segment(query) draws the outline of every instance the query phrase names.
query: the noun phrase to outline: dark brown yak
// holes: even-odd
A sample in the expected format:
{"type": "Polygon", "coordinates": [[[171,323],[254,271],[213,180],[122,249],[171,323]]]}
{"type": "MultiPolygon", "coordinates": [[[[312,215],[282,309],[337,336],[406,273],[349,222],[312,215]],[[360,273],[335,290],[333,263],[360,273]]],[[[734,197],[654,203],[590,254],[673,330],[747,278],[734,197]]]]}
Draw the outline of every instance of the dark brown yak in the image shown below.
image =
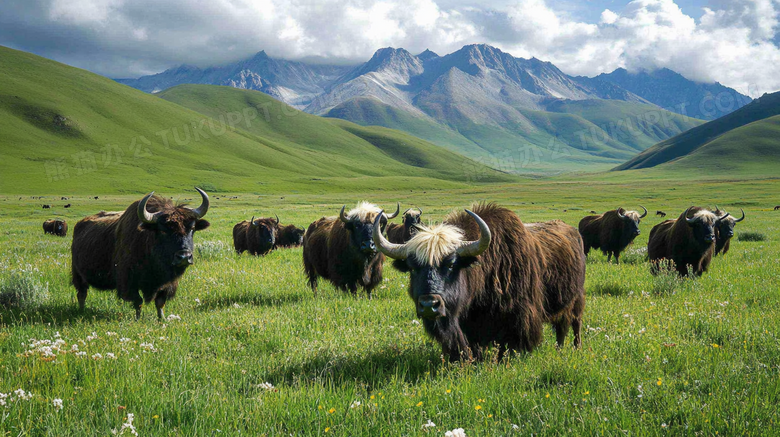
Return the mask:
{"type": "Polygon", "coordinates": [[[385,227],[388,219],[396,217],[401,209],[399,204],[394,214],[387,216],[375,205],[362,201],[356,208],[345,214],[345,207],[342,207],[339,217],[322,218],[312,223],[307,229],[303,243],[303,258],[304,268],[309,284],[316,296],[319,277],[327,279],[338,289],[356,294],[358,287],[363,287],[370,299],[373,289],[381,282],[382,276],[384,257],[381,253],[377,253],[372,235],[376,220],[380,227],[385,227]]]}
{"type": "Polygon", "coordinates": [[[780,205],[774,207],[774,211],[776,211],[780,210],[780,205]]]}
{"type": "Polygon", "coordinates": [[[641,219],[647,216],[648,211],[640,205],[645,212],[641,215],[635,211],[627,211],[622,208],[605,212],[599,215],[584,217],[579,223],[579,230],[584,243],[584,254],[588,254],[591,248],[598,249],[608,256],[608,262],[610,262],[613,254],[618,264],[620,254],[640,233],[639,226],[641,219]]]}
{"type": "Polygon", "coordinates": [[[663,218],[666,217],[667,214],[664,212],[659,210],[656,212],[656,216],[659,216],[663,218]]]}
{"type": "Polygon", "coordinates": [[[89,287],[105,290],[115,289],[119,298],[131,302],[136,310],[136,319],[140,318],[142,304],[154,300],[159,318],[163,318],[163,308],[167,300],[174,297],[180,277],[193,262],[193,232],[205,229],[210,225],[208,221],[201,219],[209,209],[209,198],[205,192],[196,188],[203,198],[199,208],[191,209],[182,205],[174,205],[170,200],[157,196],[152,192],[139,201],[134,202],[123,212],[102,212],[85,218],[78,222],[74,228],[72,248],[72,282],[78,292],[77,296],[80,308],[84,308],[89,287]]]}
{"type": "Polygon", "coordinates": [[[417,231],[415,227],[421,223],[422,210],[419,208],[409,208],[402,214],[403,224],[398,224],[396,223],[388,224],[386,230],[387,238],[391,243],[401,244],[410,240],[417,231]]]}
{"type": "Polygon", "coordinates": [[[716,210],[712,212],[717,216],[722,217],[714,228],[716,241],[714,257],[721,253],[724,255],[729,251],[731,238],[734,236],[734,231],[735,225],[745,219],[745,215],[744,210],[740,209],[742,216],[740,219],[736,219],[724,210],[721,210],[716,204],[716,210]]]}
{"type": "Polygon", "coordinates": [[[394,265],[400,270],[410,272],[409,293],[428,333],[442,344],[443,354],[453,361],[461,359],[482,359],[484,347],[493,344],[499,344],[499,359],[506,350],[531,351],[543,341],[543,323],[551,323],[555,328],[558,347],[562,346],[571,326],[574,334],[574,347],[581,346],[581,319],[585,304],[584,285],[586,267],[582,241],[576,229],[559,221],[523,225],[516,213],[492,203],[475,205],[471,211],[452,213],[439,225],[432,228],[421,226],[415,236],[406,244],[394,244],[386,240],[375,225],[374,237],[380,251],[395,260],[394,265]]]}
{"type": "Polygon", "coordinates": [[[235,251],[240,254],[247,250],[252,255],[264,255],[276,248],[279,219],[269,218],[261,218],[255,219],[254,215],[250,221],[245,220],[235,225],[233,229],[233,236],[235,251]]]}
{"type": "Polygon", "coordinates": [[[46,234],[50,234],[65,237],[67,234],[68,227],[66,221],[61,219],[47,219],[43,224],[43,229],[46,234]]]}
{"type": "Polygon", "coordinates": [[[284,226],[280,226],[278,230],[277,247],[286,248],[297,247],[303,244],[303,239],[305,232],[304,228],[299,228],[291,224],[284,226]]]}
{"type": "Polygon", "coordinates": [[[686,276],[690,273],[700,277],[707,270],[713,256],[715,248],[715,233],[714,228],[725,216],[719,218],[711,211],[698,207],[690,207],[676,219],[667,220],[654,226],[650,233],[648,245],[648,256],[651,263],[651,270],[652,274],[658,274],[666,263],[672,265],[680,276],[686,276]]]}

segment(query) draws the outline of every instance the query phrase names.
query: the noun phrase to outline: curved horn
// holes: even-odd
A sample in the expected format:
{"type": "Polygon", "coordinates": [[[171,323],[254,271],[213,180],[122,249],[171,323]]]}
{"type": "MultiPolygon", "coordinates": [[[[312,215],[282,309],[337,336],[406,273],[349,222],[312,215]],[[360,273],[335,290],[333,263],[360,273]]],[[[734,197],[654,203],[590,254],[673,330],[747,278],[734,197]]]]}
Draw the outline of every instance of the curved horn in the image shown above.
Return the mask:
{"type": "Polygon", "coordinates": [[[720,207],[719,209],[718,205],[715,205],[716,211],[720,211],[720,207]]]}
{"type": "Polygon", "coordinates": [[[616,212],[619,218],[624,219],[626,216],[622,213],[620,212],[622,208],[623,207],[618,207],[616,210],[616,212]]]}
{"type": "Polygon", "coordinates": [[[410,211],[414,208],[412,207],[408,208],[407,211],[406,209],[402,215],[404,216],[410,211]]]}
{"type": "Polygon", "coordinates": [[[279,214],[275,214],[276,220],[276,225],[279,225],[280,221],[278,215],[279,214]]]}
{"type": "Polygon", "coordinates": [[[685,211],[684,216],[688,224],[693,224],[699,221],[699,219],[697,218],[688,218],[688,215],[689,211],[694,207],[692,206],[685,211]]]}
{"type": "Polygon", "coordinates": [[[209,203],[209,198],[206,192],[197,187],[194,188],[198,191],[202,198],[202,204],[197,208],[191,210],[195,213],[198,218],[201,218],[206,215],[207,211],[208,211],[210,202],[209,203]]]}
{"type": "Polygon", "coordinates": [[[419,207],[415,205],[415,206],[419,211],[421,216],[423,214],[423,210],[419,207]]]}
{"type": "Polygon", "coordinates": [[[343,205],[339,215],[339,219],[344,223],[348,223],[349,221],[345,215],[344,214],[345,209],[346,205],[343,205]]]}
{"type": "Polygon", "coordinates": [[[640,207],[644,210],[644,214],[640,216],[640,220],[641,219],[647,216],[648,212],[648,211],[644,206],[640,205],[640,207]]]}
{"type": "Polygon", "coordinates": [[[387,219],[391,219],[396,218],[400,211],[400,202],[398,202],[396,212],[391,215],[386,215],[387,219]]]}
{"type": "Polygon", "coordinates": [[[721,217],[717,218],[716,222],[717,221],[719,222],[725,219],[730,216],[730,213],[727,213],[721,217]]]}
{"type": "Polygon", "coordinates": [[[251,219],[250,224],[252,226],[258,226],[255,222],[255,216],[253,215],[251,219]]]}
{"type": "Polygon", "coordinates": [[[740,222],[744,220],[745,218],[745,214],[743,209],[741,208],[740,208],[742,213],[742,217],[739,219],[735,220],[735,222],[740,222]]]}
{"type": "Polygon", "coordinates": [[[457,249],[457,254],[462,257],[476,257],[486,251],[490,244],[492,236],[488,225],[476,214],[469,210],[465,210],[478,224],[480,231],[480,239],[475,241],[465,242],[457,249]]]}
{"type": "Polygon", "coordinates": [[[154,195],[154,191],[153,191],[140,200],[138,206],[137,213],[140,220],[144,223],[151,224],[156,224],[157,220],[160,213],[151,214],[146,210],[146,206],[149,199],[154,195]]]}
{"type": "Polygon", "coordinates": [[[374,220],[373,233],[373,239],[378,251],[390,258],[400,260],[406,259],[407,255],[406,253],[405,244],[395,244],[390,242],[382,235],[381,228],[381,219],[384,211],[377,215],[374,220]]]}

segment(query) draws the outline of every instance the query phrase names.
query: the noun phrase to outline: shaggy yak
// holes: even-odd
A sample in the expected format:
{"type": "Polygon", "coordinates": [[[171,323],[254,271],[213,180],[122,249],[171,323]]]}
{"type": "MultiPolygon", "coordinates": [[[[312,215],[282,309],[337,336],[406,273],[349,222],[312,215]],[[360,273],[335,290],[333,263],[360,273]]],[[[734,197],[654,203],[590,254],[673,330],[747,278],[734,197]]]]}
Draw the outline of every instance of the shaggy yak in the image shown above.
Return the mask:
{"type": "Polygon", "coordinates": [[[641,219],[647,216],[648,210],[640,205],[645,212],[641,215],[635,211],[627,211],[622,208],[605,212],[599,215],[584,217],[579,223],[579,230],[584,243],[584,251],[587,256],[591,248],[598,249],[608,256],[608,262],[610,262],[613,254],[618,264],[620,253],[640,234],[639,225],[641,219]]]}
{"type": "Polygon", "coordinates": [[[248,251],[252,255],[264,255],[276,248],[279,222],[278,215],[276,219],[270,218],[260,218],[256,219],[254,215],[250,221],[245,220],[236,224],[233,229],[234,248],[238,254],[248,251]]]}
{"type": "Polygon", "coordinates": [[[667,214],[664,212],[659,210],[656,212],[656,216],[659,216],[663,218],[666,217],[667,214]]]}
{"type": "Polygon", "coordinates": [[[713,256],[715,248],[715,228],[727,215],[719,218],[711,211],[698,207],[690,207],[676,219],[667,220],[654,226],[650,233],[648,245],[648,256],[651,263],[651,273],[658,274],[661,270],[662,264],[673,265],[680,276],[686,276],[690,273],[700,276],[707,270],[713,256]]]}
{"type": "Polygon", "coordinates": [[[202,197],[201,205],[194,209],[174,204],[169,200],[150,193],[139,201],[134,202],[123,212],[102,212],[82,219],[74,226],[72,249],[72,282],[77,291],[79,306],[83,311],[89,287],[105,290],[116,289],[118,298],[131,302],[136,310],[136,319],[140,318],[142,304],[154,300],[159,318],[163,318],[163,308],[167,300],[174,297],[180,277],[193,262],[193,233],[209,227],[209,222],[203,219],[209,208],[209,197],[202,189],[196,188],[202,197]]]}
{"type": "Polygon", "coordinates": [[[735,225],[745,219],[745,215],[744,210],[740,209],[742,216],[740,219],[736,219],[724,210],[720,210],[716,204],[716,210],[712,212],[717,216],[723,216],[718,222],[717,226],[714,227],[715,233],[716,243],[714,257],[721,253],[724,255],[729,251],[731,238],[734,236],[734,231],[735,225]]]}
{"type": "Polygon", "coordinates": [[[417,231],[416,226],[421,224],[421,220],[422,210],[419,208],[409,208],[402,214],[403,223],[401,224],[392,223],[387,225],[386,234],[389,241],[393,243],[399,244],[407,242],[417,231]]]}
{"type": "Polygon", "coordinates": [[[305,232],[304,228],[299,228],[291,224],[284,226],[280,226],[278,230],[277,247],[286,248],[297,247],[303,244],[303,239],[305,232]]]}
{"type": "Polygon", "coordinates": [[[47,219],[43,224],[44,233],[64,237],[68,234],[67,233],[68,227],[66,221],[61,219],[47,219]]]}
{"type": "Polygon", "coordinates": [[[550,323],[555,327],[558,347],[562,346],[571,326],[573,331],[575,348],[581,345],[580,330],[585,303],[584,284],[586,267],[582,241],[576,229],[559,221],[524,225],[512,211],[492,203],[475,205],[471,211],[451,213],[442,224],[431,228],[422,226],[411,240],[404,244],[393,244],[382,236],[376,219],[373,232],[379,251],[394,260],[395,267],[410,274],[409,295],[415,303],[417,315],[422,318],[426,331],[442,345],[443,354],[451,360],[482,360],[484,348],[492,344],[499,345],[499,360],[507,350],[531,351],[543,341],[543,323],[550,323]]]}
{"type": "Polygon", "coordinates": [[[385,227],[388,219],[396,218],[400,210],[400,203],[394,214],[387,216],[375,205],[362,201],[357,207],[344,214],[345,206],[341,209],[339,217],[321,218],[310,225],[305,234],[303,244],[303,259],[304,269],[313,292],[316,296],[319,276],[328,280],[338,289],[356,294],[358,287],[363,287],[370,299],[373,289],[381,282],[384,258],[383,254],[377,253],[372,233],[375,226],[385,227]]]}

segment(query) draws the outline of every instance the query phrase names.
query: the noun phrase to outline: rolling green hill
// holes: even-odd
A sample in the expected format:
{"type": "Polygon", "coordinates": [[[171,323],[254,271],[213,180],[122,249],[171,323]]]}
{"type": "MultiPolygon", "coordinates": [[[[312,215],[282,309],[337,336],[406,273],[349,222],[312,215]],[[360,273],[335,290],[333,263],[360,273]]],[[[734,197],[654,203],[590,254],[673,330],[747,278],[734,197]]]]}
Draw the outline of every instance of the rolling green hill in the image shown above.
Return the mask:
{"type": "Polygon", "coordinates": [[[428,107],[433,117],[413,114],[369,97],[358,97],[342,103],[329,111],[325,116],[345,119],[364,126],[382,126],[405,131],[424,139],[495,167],[503,169],[505,162],[514,161],[506,170],[516,173],[536,173],[570,171],[592,171],[605,170],[632,157],[658,142],[704,123],[645,104],[608,100],[556,101],[549,103],[544,111],[513,108],[507,107],[508,114],[505,120],[494,123],[477,123],[467,109],[443,101],[434,108],[428,107]]]}
{"type": "Polygon", "coordinates": [[[475,162],[403,133],[382,129],[366,129],[350,123],[336,122],[302,113],[261,93],[210,86],[184,86],[166,92],[165,99],[139,91],[94,74],[16,50],[0,47],[0,179],[0,192],[25,194],[110,193],[179,190],[196,185],[215,191],[273,192],[403,188],[407,186],[447,188],[463,185],[465,171],[480,171],[482,181],[510,181],[512,177],[485,169],[475,162]],[[192,107],[187,109],[173,101],[192,107]]]}
{"type": "Polygon", "coordinates": [[[777,141],[778,135],[776,116],[780,115],[780,93],[765,95],[732,113],[702,125],[655,145],[632,159],[618,166],[613,170],[632,170],[662,166],[666,169],[698,169],[734,171],[745,166],[756,169],[775,164],[780,156],[780,141],[777,141]]]}

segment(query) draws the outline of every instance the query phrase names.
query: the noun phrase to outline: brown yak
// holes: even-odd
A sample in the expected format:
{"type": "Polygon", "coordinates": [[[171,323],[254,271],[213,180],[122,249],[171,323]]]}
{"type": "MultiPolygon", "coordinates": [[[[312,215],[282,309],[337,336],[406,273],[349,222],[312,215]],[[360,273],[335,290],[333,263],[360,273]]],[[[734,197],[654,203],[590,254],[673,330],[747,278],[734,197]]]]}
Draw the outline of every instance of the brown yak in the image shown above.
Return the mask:
{"type": "Polygon", "coordinates": [[[68,226],[65,220],[61,219],[47,219],[43,224],[43,229],[46,234],[50,234],[63,237],[67,235],[68,226]]]}
{"type": "Polygon", "coordinates": [[[484,347],[493,344],[499,344],[499,358],[508,350],[531,351],[543,341],[543,323],[550,323],[555,327],[557,346],[562,346],[571,326],[574,334],[574,346],[579,348],[582,313],[585,305],[584,283],[586,267],[582,241],[576,229],[559,221],[523,225],[516,213],[491,203],[474,205],[473,211],[455,212],[449,215],[442,224],[431,228],[422,226],[411,240],[404,244],[394,244],[385,239],[376,226],[373,231],[378,250],[394,260],[395,268],[410,273],[409,293],[428,333],[442,345],[443,354],[453,361],[464,359],[482,359],[484,347]]]}
{"type": "Polygon", "coordinates": [[[703,208],[691,206],[680,215],[678,219],[667,220],[654,226],[650,233],[648,245],[648,256],[651,263],[651,271],[654,275],[659,273],[663,264],[671,264],[681,277],[692,274],[700,277],[707,270],[713,256],[715,248],[715,233],[714,229],[725,216],[719,218],[712,212],[703,208]]]}
{"type": "Polygon", "coordinates": [[[416,232],[416,226],[421,224],[422,209],[418,208],[408,208],[402,215],[402,224],[392,223],[387,225],[386,234],[389,241],[393,243],[399,244],[407,242],[416,232]]]}
{"type": "Polygon", "coordinates": [[[648,210],[640,205],[645,212],[641,215],[635,211],[628,211],[621,208],[609,211],[599,215],[584,217],[579,223],[579,231],[583,239],[585,255],[587,255],[591,248],[600,249],[608,258],[609,263],[613,255],[618,264],[620,254],[640,233],[639,226],[641,219],[647,216],[648,210]]]}
{"type": "Polygon", "coordinates": [[[253,216],[249,221],[245,220],[236,224],[233,229],[233,234],[234,248],[238,254],[248,251],[252,255],[264,255],[276,248],[279,222],[278,215],[276,219],[270,218],[259,218],[257,219],[253,216]]]}
{"type": "Polygon", "coordinates": [[[193,233],[209,227],[209,222],[203,219],[209,208],[208,194],[196,187],[202,198],[201,206],[194,209],[174,204],[169,200],[150,193],[139,201],[134,202],[123,212],[102,212],[82,219],[74,226],[72,249],[72,282],[77,291],[79,306],[83,311],[89,287],[105,290],[116,289],[118,298],[131,302],[136,310],[136,319],[140,318],[142,304],[154,300],[159,318],[163,318],[163,308],[167,300],[175,296],[180,277],[193,262],[193,233]]]}
{"type": "Polygon", "coordinates": [[[731,238],[734,236],[734,231],[735,225],[745,219],[745,215],[744,210],[740,209],[742,216],[739,220],[728,214],[725,210],[721,210],[716,204],[716,210],[712,212],[717,216],[722,216],[727,215],[723,219],[719,220],[717,226],[714,227],[715,233],[716,243],[714,257],[721,253],[724,255],[729,251],[731,238]]]}
{"type": "Polygon", "coordinates": [[[387,220],[396,217],[400,210],[400,203],[394,214],[387,216],[375,205],[362,201],[356,207],[345,214],[345,205],[341,210],[339,217],[322,218],[312,223],[307,229],[303,243],[303,257],[304,269],[313,292],[317,293],[318,278],[321,277],[328,280],[338,289],[356,294],[358,287],[362,287],[370,299],[372,290],[381,282],[384,258],[382,254],[377,252],[372,236],[376,218],[381,227],[386,226],[387,220]]]}
{"type": "Polygon", "coordinates": [[[285,226],[280,226],[278,230],[277,247],[286,248],[297,247],[302,245],[305,232],[305,230],[294,225],[290,224],[285,226]]]}

